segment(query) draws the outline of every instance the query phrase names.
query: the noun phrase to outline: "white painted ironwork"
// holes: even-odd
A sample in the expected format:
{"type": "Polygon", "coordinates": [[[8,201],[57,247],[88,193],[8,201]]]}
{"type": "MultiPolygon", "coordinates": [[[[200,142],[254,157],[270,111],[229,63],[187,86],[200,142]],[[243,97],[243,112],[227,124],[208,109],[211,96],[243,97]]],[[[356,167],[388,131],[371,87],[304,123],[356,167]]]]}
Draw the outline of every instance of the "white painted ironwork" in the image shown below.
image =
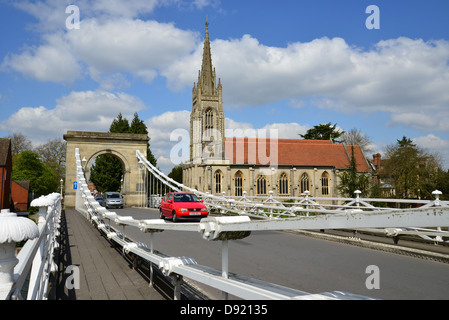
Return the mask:
{"type": "Polygon", "coordinates": [[[159,192],[161,185],[165,190],[186,191],[195,193],[204,199],[209,208],[235,215],[206,218],[197,223],[179,224],[168,223],[163,220],[137,220],[129,216],[123,217],[100,206],[91,195],[85,180],[78,150],[76,150],[77,172],[79,187],[77,194],[77,210],[81,212],[101,230],[112,241],[122,246],[124,252],[132,253],[151,262],[151,268],[155,265],[174,279],[175,291],[175,299],[179,298],[179,285],[184,277],[206,284],[222,291],[224,299],[229,294],[245,299],[358,299],[366,298],[336,291],[331,293],[313,294],[244,277],[230,274],[228,268],[228,240],[247,238],[252,232],[264,230],[295,230],[383,228],[390,230],[399,228],[440,227],[440,230],[432,231],[431,235],[437,234],[442,238],[448,235],[441,228],[449,225],[449,207],[447,202],[439,201],[419,201],[399,200],[394,203],[421,204],[421,208],[405,209],[377,208],[369,203],[385,200],[391,203],[392,199],[361,199],[358,193],[355,199],[347,198],[312,198],[307,195],[302,198],[292,198],[293,202],[285,202],[285,198],[274,198],[271,193],[268,198],[247,197],[246,194],[239,198],[212,195],[189,188],[166,176],[152,165],[137,151],[140,165],[144,166],[158,181],[153,183],[159,192]],[[207,241],[222,241],[222,270],[216,270],[206,266],[198,265],[192,257],[168,257],[154,251],[154,240],[155,233],[171,230],[189,232],[199,232],[207,241]],[[143,244],[134,242],[119,231],[110,226],[112,220],[119,226],[133,226],[150,235],[150,249],[143,244]]]}
{"type": "MultiPolygon", "coordinates": [[[[8,299],[17,300],[21,299],[34,300],[46,300],[48,296],[50,275],[57,271],[57,267],[53,259],[54,255],[54,250],[60,246],[57,241],[59,234],[61,207],[61,194],[54,193],[49,195],[38,198],[32,201],[31,206],[35,207],[39,207],[39,217],[38,224],[27,218],[18,218],[15,213],[3,212],[0,215],[0,247],[8,246],[15,251],[15,243],[28,239],[16,257],[4,260],[0,256],[0,261],[7,261],[14,262],[14,265],[10,264],[14,269],[9,268],[10,277],[8,293],[0,295],[0,299],[8,299]],[[9,238],[4,239],[5,235],[9,238]]],[[[0,275],[0,287],[6,284],[5,278],[0,275]]],[[[6,252],[1,249],[0,252],[6,252]]]]}
{"type": "MultiPolygon", "coordinates": [[[[309,197],[309,191],[305,191],[305,197],[274,197],[271,190],[268,197],[254,196],[247,196],[245,190],[242,197],[234,197],[222,195],[218,196],[196,190],[175,181],[161,172],[148,161],[137,150],[136,155],[140,163],[164,185],[174,191],[183,191],[192,192],[203,198],[209,208],[221,214],[241,215],[263,219],[284,218],[292,218],[300,216],[362,212],[374,212],[378,215],[381,211],[391,215],[405,210],[386,207],[375,207],[373,203],[389,204],[394,207],[406,206],[424,209],[434,207],[449,208],[449,201],[440,201],[441,191],[435,190],[433,194],[436,200],[396,199],[360,198],[361,191],[356,190],[356,198],[309,197]]],[[[449,242],[449,231],[443,230],[441,225],[425,225],[434,228],[429,229],[420,224],[409,226],[402,224],[391,227],[383,227],[381,222],[377,227],[369,227],[355,230],[379,234],[394,238],[396,242],[400,236],[413,236],[436,243],[443,242],[449,242]]],[[[357,228],[347,224],[343,229],[357,228]]],[[[324,229],[324,226],[317,229],[324,229]]],[[[445,224],[445,229],[449,226],[445,224]]],[[[277,223],[273,225],[282,225],[277,223]]]]}

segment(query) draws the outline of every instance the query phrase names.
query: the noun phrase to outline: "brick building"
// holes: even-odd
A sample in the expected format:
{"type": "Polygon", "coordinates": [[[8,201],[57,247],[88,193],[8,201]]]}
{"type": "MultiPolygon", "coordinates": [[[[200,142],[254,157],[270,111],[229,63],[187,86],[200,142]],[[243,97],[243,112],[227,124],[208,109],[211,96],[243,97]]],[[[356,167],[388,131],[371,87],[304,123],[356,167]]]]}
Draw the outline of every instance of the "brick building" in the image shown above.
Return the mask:
{"type": "Polygon", "coordinates": [[[12,209],[11,195],[12,175],[12,165],[11,142],[11,138],[0,138],[0,209],[12,209]]]}
{"type": "Polygon", "coordinates": [[[14,208],[14,211],[19,212],[27,211],[29,207],[29,205],[31,198],[30,185],[30,181],[26,181],[20,180],[16,181],[14,180],[12,181],[11,196],[12,200],[12,204],[14,208]]]}

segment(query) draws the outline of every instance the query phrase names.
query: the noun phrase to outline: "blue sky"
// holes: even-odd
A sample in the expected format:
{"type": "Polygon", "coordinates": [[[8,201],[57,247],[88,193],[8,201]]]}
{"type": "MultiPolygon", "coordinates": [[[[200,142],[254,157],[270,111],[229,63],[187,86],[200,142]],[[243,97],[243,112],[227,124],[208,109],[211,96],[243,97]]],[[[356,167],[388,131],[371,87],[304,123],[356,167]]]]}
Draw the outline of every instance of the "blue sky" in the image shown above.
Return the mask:
{"type": "Polygon", "coordinates": [[[136,111],[150,129],[151,146],[161,168],[167,172],[173,165],[169,154],[178,141],[170,141],[170,136],[175,130],[188,131],[192,87],[200,67],[206,15],[209,21],[213,63],[222,82],[227,129],[278,129],[281,138],[296,138],[314,125],[332,122],[344,130],[358,129],[368,136],[373,144],[367,158],[405,136],[412,139],[420,146],[440,155],[444,166],[449,169],[449,53],[449,2],[445,0],[369,0],[279,0],[148,0],[14,1],[0,0],[0,137],[20,131],[36,144],[60,137],[68,130],[107,131],[112,120],[121,111],[129,120],[136,111]],[[364,23],[370,15],[365,12],[368,5],[377,5],[380,13],[380,29],[369,30],[364,23]],[[66,7],[73,4],[80,10],[80,29],[68,29],[66,7]]]}

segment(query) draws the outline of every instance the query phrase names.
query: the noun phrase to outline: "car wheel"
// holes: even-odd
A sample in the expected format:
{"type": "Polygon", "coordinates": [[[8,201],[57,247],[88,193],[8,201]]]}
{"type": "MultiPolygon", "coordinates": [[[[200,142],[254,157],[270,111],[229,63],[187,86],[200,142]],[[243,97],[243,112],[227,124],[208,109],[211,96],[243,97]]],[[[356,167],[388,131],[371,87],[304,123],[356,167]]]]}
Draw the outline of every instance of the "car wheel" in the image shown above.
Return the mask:
{"type": "Polygon", "coordinates": [[[174,222],[178,222],[178,219],[175,211],[173,211],[172,216],[172,221],[174,222]]]}
{"type": "Polygon", "coordinates": [[[160,211],[160,215],[159,219],[165,220],[165,216],[163,214],[161,209],[160,211]]]}

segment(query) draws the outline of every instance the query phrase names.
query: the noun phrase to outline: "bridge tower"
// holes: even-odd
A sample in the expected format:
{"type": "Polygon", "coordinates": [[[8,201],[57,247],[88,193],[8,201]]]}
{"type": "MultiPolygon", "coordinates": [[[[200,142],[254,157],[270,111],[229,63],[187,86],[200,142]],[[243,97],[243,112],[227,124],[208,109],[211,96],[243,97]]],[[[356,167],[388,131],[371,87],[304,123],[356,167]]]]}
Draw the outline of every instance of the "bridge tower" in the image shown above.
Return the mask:
{"type": "Polygon", "coordinates": [[[75,152],[75,148],[79,149],[81,159],[85,160],[82,165],[86,174],[86,181],[89,181],[89,169],[93,161],[99,156],[105,154],[109,154],[114,156],[121,162],[124,172],[122,186],[122,194],[124,198],[124,202],[126,207],[138,206],[141,201],[144,183],[142,172],[136,156],[136,150],[139,150],[146,158],[147,154],[147,144],[149,140],[148,136],[143,134],[106,133],[97,132],[68,131],[63,137],[67,141],[66,162],[66,169],[65,192],[64,204],[66,208],[75,208],[76,192],[74,188],[74,182],[77,181],[76,175],[75,152]]]}

